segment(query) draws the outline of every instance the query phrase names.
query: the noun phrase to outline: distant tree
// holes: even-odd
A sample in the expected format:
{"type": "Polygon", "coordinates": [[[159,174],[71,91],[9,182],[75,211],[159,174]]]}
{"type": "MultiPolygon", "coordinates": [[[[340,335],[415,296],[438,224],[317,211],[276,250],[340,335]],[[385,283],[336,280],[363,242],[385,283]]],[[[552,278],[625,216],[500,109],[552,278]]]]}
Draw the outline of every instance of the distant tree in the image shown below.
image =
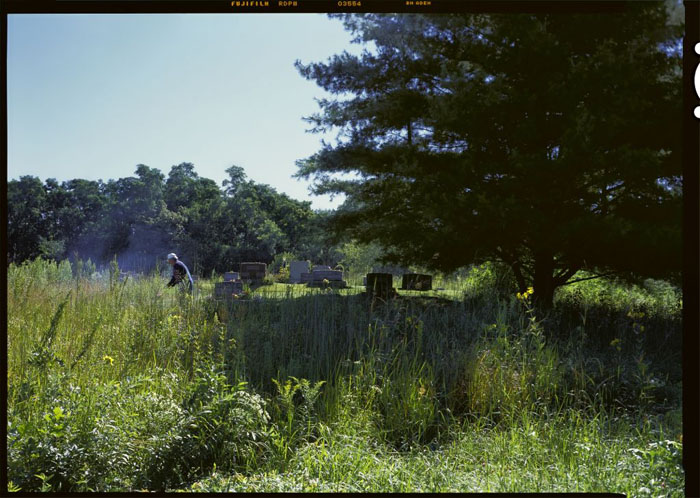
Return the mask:
{"type": "Polygon", "coordinates": [[[92,181],[80,179],[74,179],[63,183],[64,188],[71,194],[72,200],[72,207],[70,214],[74,221],[74,229],[69,233],[68,238],[72,238],[76,236],[81,232],[92,230],[99,221],[106,203],[106,198],[103,190],[104,186],[101,181],[92,181]]]}
{"type": "Polygon", "coordinates": [[[240,186],[244,184],[246,180],[246,175],[243,168],[239,166],[233,165],[225,170],[225,171],[230,177],[222,181],[222,186],[223,184],[225,194],[229,196],[233,196],[236,192],[240,186]]]}
{"type": "Polygon", "coordinates": [[[353,277],[359,277],[367,273],[372,271],[373,267],[377,265],[383,255],[382,249],[377,243],[361,244],[353,241],[343,243],[338,247],[342,255],[342,259],[340,261],[353,277]]]}
{"type": "Polygon", "coordinates": [[[256,246],[258,247],[262,256],[260,259],[267,261],[271,261],[275,255],[283,246],[285,238],[285,234],[284,233],[275,222],[268,218],[264,220],[255,227],[256,246]]]}
{"type": "Polygon", "coordinates": [[[521,291],[533,284],[537,302],[549,307],[556,287],[569,283],[580,268],[596,272],[633,272],[658,277],[680,269],[680,163],[681,62],[677,45],[683,29],[670,23],[663,3],[641,2],[628,5],[625,14],[540,15],[337,15],[359,43],[373,42],[376,50],[333,56],[327,63],[297,64],[300,73],[339,98],[320,100],[321,112],[308,118],[315,132],[339,129],[338,141],[299,163],[298,177],[315,179],[315,193],[345,194],[348,199],[332,218],[333,233],[385,246],[387,260],[445,271],[488,260],[500,260],[511,266],[521,291]]]}
{"type": "Polygon", "coordinates": [[[223,252],[222,244],[223,240],[222,227],[223,210],[225,205],[222,191],[213,180],[199,177],[191,163],[182,163],[171,168],[166,185],[166,200],[168,209],[176,213],[180,221],[180,228],[173,237],[174,243],[192,258],[191,264],[200,272],[208,273],[220,266],[223,252]]]}
{"type": "Polygon", "coordinates": [[[75,179],[60,183],[50,177],[43,185],[40,179],[28,176],[8,182],[8,214],[9,260],[19,262],[39,256],[58,260],[67,257],[85,260],[89,258],[98,264],[107,264],[116,254],[119,267],[146,271],[173,249],[186,259],[191,269],[201,274],[232,269],[238,263],[248,260],[272,261],[275,255],[321,243],[318,231],[324,229],[307,201],[297,201],[271,187],[248,180],[242,168],[235,166],[228,169],[229,178],[221,189],[213,180],[199,177],[191,163],[181,163],[172,167],[167,178],[157,169],[139,163],[133,176],[111,180],[106,183],[75,179]]]}
{"type": "Polygon", "coordinates": [[[107,203],[99,233],[94,239],[95,245],[102,249],[98,257],[102,261],[110,261],[114,255],[119,255],[119,266],[137,269],[146,269],[155,264],[156,259],[166,254],[171,231],[169,226],[163,223],[163,219],[169,219],[164,197],[164,176],[158,169],[139,164],[136,169],[135,176],[111,180],[104,187],[107,203]]]}
{"type": "Polygon", "coordinates": [[[11,261],[20,262],[26,259],[35,258],[41,254],[40,243],[48,238],[46,215],[46,193],[40,179],[32,176],[23,176],[18,180],[12,180],[8,182],[8,197],[7,201],[8,225],[7,233],[8,239],[8,249],[11,261]]]}
{"type": "Polygon", "coordinates": [[[311,208],[311,202],[295,200],[268,185],[256,183],[248,179],[240,166],[232,166],[226,170],[229,176],[223,183],[226,201],[222,231],[225,235],[228,266],[247,259],[255,259],[270,263],[275,255],[287,251],[293,251],[303,245],[315,215],[311,208]]]}

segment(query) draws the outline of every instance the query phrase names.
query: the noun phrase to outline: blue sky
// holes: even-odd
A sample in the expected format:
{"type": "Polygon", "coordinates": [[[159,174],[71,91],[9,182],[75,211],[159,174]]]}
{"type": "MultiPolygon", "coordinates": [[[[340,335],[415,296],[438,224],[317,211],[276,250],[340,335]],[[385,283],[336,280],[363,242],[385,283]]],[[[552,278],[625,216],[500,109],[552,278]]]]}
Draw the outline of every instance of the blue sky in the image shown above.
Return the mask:
{"type": "Polygon", "coordinates": [[[8,179],[26,175],[65,180],[73,178],[106,179],[131,176],[139,163],[160,169],[166,176],[172,165],[192,161],[198,174],[221,183],[228,165],[241,165],[252,180],[269,184],[297,199],[312,200],[314,208],[335,207],[342,199],[308,195],[308,183],[290,178],[296,171],[295,161],[317,152],[322,137],[304,131],[310,126],[301,119],[319,110],[314,100],[328,95],[313,82],[303,79],[292,65],[297,58],[304,62],[321,61],[344,50],[357,54],[362,48],[350,42],[351,37],[339,21],[320,14],[242,14],[220,15],[188,14],[151,15],[8,15],[8,179]]]}

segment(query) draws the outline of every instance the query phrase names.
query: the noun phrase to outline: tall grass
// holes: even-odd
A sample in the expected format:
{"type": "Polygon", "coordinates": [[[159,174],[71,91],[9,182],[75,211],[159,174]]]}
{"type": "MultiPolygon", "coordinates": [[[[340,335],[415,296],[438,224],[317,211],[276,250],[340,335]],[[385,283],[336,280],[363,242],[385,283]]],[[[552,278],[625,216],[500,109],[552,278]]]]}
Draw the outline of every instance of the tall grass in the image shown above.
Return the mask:
{"type": "Polygon", "coordinates": [[[250,299],[235,300],[223,308],[211,299],[211,285],[203,280],[193,297],[171,290],[160,296],[165,282],[157,275],[119,281],[117,271],[101,273],[78,271],[67,262],[56,264],[39,260],[8,268],[8,473],[13,489],[62,491],[154,489],[293,491],[618,491],[637,496],[663,488],[666,495],[682,495],[680,460],[680,294],[666,283],[649,281],[643,287],[590,281],[562,289],[549,316],[537,317],[527,301],[508,294],[508,280],[490,267],[481,267],[452,280],[441,280],[446,292],[408,293],[386,303],[368,300],[355,289],[336,291],[278,284],[257,289],[250,299]]]}

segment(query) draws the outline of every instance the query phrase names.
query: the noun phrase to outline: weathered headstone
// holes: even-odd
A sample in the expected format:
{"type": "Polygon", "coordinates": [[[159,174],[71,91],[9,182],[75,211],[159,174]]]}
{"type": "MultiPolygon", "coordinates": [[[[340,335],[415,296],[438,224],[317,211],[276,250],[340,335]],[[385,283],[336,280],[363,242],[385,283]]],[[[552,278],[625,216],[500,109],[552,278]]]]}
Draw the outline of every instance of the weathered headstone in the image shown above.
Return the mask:
{"type": "Polygon", "coordinates": [[[309,263],[306,261],[292,261],[289,266],[290,270],[290,275],[289,279],[290,283],[302,283],[302,273],[308,273],[309,269],[309,263]]]}
{"type": "Polygon", "coordinates": [[[432,289],[432,276],[424,274],[409,273],[402,276],[402,283],[401,290],[408,290],[427,291],[432,289]]]}
{"type": "Polygon", "coordinates": [[[368,273],[366,277],[366,291],[369,296],[387,299],[395,294],[395,290],[393,288],[393,276],[389,273],[368,273]]]}
{"type": "Polygon", "coordinates": [[[239,280],[240,278],[239,272],[225,272],[224,275],[224,281],[232,281],[239,280]]]}
{"type": "Polygon", "coordinates": [[[322,280],[326,279],[330,281],[331,280],[342,280],[342,271],[338,270],[333,270],[327,269],[329,270],[315,270],[311,272],[312,280],[322,280]]]}
{"type": "Polygon", "coordinates": [[[310,282],[307,284],[311,287],[324,287],[328,286],[333,287],[339,287],[343,288],[347,286],[346,282],[343,279],[343,272],[339,270],[332,270],[327,267],[321,267],[321,269],[315,269],[320,267],[314,267],[315,268],[311,273],[310,282]]]}
{"type": "Polygon", "coordinates": [[[240,264],[240,278],[243,280],[250,280],[256,282],[260,282],[265,278],[266,274],[266,264],[258,262],[245,262],[240,264]]]}
{"type": "Polygon", "coordinates": [[[215,298],[220,299],[225,299],[232,298],[234,294],[241,294],[243,291],[243,283],[240,279],[235,281],[227,281],[215,283],[214,294],[215,298]]]}

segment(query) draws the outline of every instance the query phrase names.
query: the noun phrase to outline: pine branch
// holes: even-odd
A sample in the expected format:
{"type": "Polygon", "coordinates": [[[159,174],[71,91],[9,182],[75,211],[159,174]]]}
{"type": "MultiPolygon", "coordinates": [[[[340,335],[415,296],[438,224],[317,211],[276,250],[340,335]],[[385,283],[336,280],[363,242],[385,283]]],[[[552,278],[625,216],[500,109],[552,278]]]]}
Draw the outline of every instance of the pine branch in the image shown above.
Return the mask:
{"type": "Polygon", "coordinates": [[[611,272],[599,275],[577,279],[572,281],[565,282],[562,286],[589,280],[606,277],[612,275],[613,275],[621,272],[617,271],[614,271],[616,272],[611,272]]]}

